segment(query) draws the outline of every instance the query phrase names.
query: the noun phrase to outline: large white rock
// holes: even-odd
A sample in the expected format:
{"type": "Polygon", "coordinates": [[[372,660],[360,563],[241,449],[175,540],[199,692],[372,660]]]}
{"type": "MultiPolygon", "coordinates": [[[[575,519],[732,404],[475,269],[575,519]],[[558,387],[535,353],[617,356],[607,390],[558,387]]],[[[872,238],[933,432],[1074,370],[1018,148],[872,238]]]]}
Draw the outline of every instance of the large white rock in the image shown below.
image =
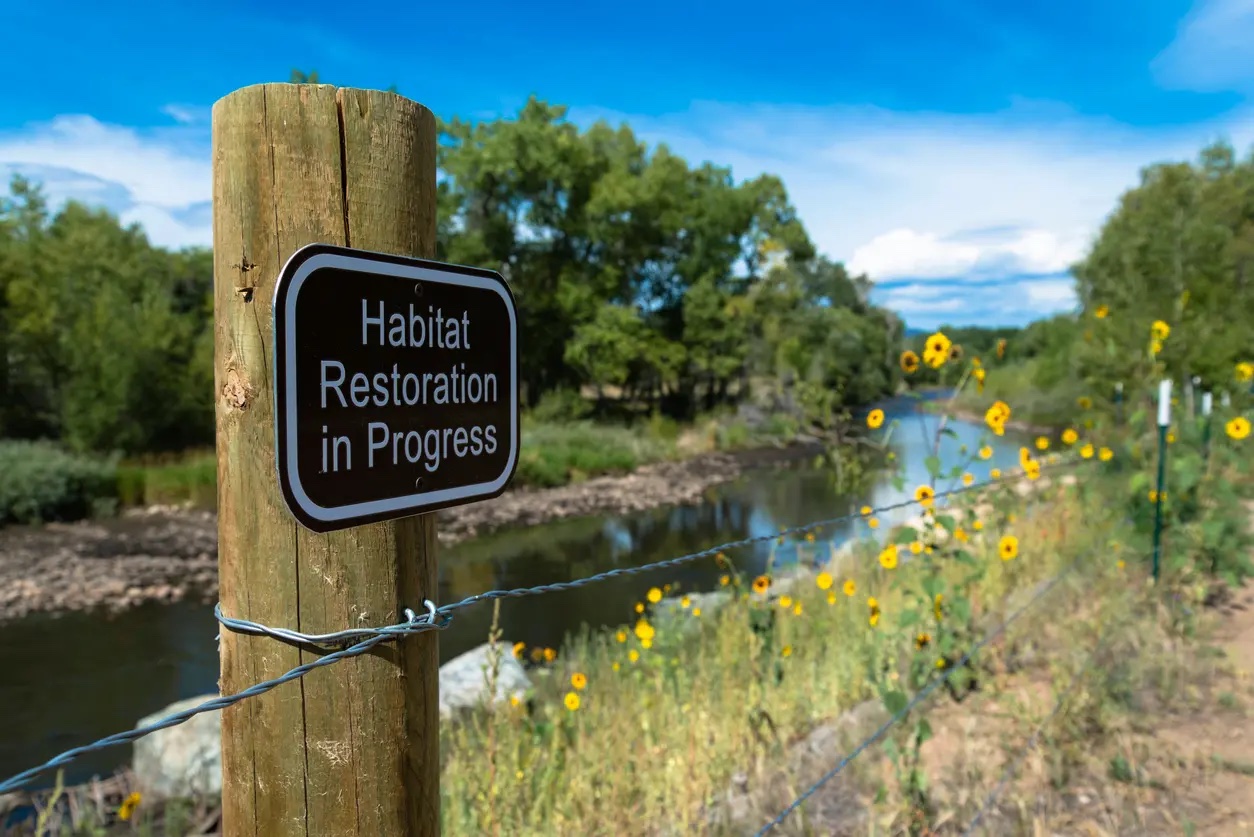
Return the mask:
{"type": "MultiPolygon", "coordinates": [[[[163,799],[214,796],[221,793],[221,712],[216,710],[199,714],[181,724],[152,733],[134,742],[133,769],[141,791],[144,795],[163,799]]],[[[176,702],[138,721],[136,727],[147,726],[173,714],[190,709],[219,696],[213,693],[176,702]]]]}
{"type": "MultiPolygon", "coordinates": [[[[471,709],[485,702],[488,696],[487,674],[489,663],[489,645],[485,643],[447,662],[439,668],[440,715],[442,719],[450,719],[458,712],[471,709]]],[[[532,684],[522,665],[512,654],[512,643],[501,642],[499,646],[500,656],[494,699],[498,705],[508,701],[514,694],[522,700],[532,684]]]]}
{"type": "MultiPolygon", "coordinates": [[[[221,791],[221,712],[213,711],[197,715],[182,724],[155,732],[134,742],[133,768],[140,790],[145,796],[168,799],[219,795],[221,791]]],[[[467,710],[483,703],[487,695],[485,676],[489,646],[484,644],[453,659],[439,669],[441,719],[453,720],[461,710],[467,710]]],[[[496,694],[497,702],[507,702],[512,694],[523,698],[532,685],[523,667],[512,655],[511,644],[502,642],[496,694]]],[[[194,697],[174,703],[137,721],[136,728],[145,726],[218,697],[216,693],[194,697]]]]}

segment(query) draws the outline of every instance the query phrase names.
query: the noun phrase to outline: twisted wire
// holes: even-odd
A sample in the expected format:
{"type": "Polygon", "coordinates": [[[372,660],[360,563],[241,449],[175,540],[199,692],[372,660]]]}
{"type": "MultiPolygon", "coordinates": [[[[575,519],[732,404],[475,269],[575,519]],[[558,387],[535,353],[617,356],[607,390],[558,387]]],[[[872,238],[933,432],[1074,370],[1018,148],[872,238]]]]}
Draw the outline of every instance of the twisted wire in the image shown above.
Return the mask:
{"type": "MultiPolygon", "coordinates": [[[[575,589],[615,578],[626,577],[680,566],[701,559],[715,556],[722,552],[771,541],[794,534],[799,534],[866,517],[861,513],[851,513],[783,529],[771,534],[755,536],[725,543],[678,557],[633,567],[618,568],[576,580],[507,590],[495,590],[468,597],[458,602],[440,607],[437,611],[440,615],[450,615],[456,611],[475,604],[496,599],[517,598],[575,589]]],[[[1016,482],[1027,477],[1026,472],[1020,471],[1012,475],[935,493],[936,500],[1000,484],[1016,482]]],[[[906,508],[921,503],[916,499],[911,499],[873,509],[870,515],[906,508]]],[[[1073,461],[1065,459],[1058,463],[1042,466],[1041,472],[1095,462],[1095,459],[1073,461]]]]}
{"type": "Polygon", "coordinates": [[[218,697],[145,726],[112,735],[90,744],[70,749],[40,765],[22,772],[0,784],[0,795],[20,789],[42,773],[65,765],[79,757],[111,747],[132,742],[157,731],[181,724],[202,713],[223,709],[248,698],[260,695],[290,681],[297,679],[316,669],[352,657],[364,654],[380,643],[401,634],[410,634],[433,630],[442,630],[448,625],[430,621],[429,613],[388,629],[379,629],[375,635],[353,645],[297,667],[279,677],[256,684],[236,694],[218,697]]]}

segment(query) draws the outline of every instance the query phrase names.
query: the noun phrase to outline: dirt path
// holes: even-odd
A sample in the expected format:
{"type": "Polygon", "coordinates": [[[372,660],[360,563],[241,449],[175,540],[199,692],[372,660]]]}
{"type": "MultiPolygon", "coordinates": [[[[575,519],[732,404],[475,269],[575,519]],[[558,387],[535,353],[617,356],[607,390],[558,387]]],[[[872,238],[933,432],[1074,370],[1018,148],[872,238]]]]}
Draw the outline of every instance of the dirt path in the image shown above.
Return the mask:
{"type": "MultiPolygon", "coordinates": [[[[1118,837],[1184,835],[1208,837],[1254,836],[1254,581],[1203,607],[1197,634],[1179,640],[1155,626],[1126,625],[1079,681],[1073,680],[1101,633],[1094,622],[1097,599],[1053,605],[1054,617],[1008,634],[981,654],[990,669],[980,690],[960,703],[934,698],[925,712],[934,736],[923,747],[924,771],[937,812],[929,837],[962,834],[1010,768],[1010,777],[972,833],[979,835],[1118,837]],[[1024,749],[1039,729],[1037,747],[1024,749]],[[1051,714],[1065,693],[1062,712],[1051,714]],[[1069,621],[1078,629],[1069,633],[1062,626],[1069,621]]],[[[878,700],[872,700],[817,728],[739,776],[708,813],[719,834],[750,834],[838,763],[889,718],[878,700]]],[[[895,794],[896,778],[877,744],[821,788],[775,834],[904,835],[903,821],[875,800],[883,788],[895,794]]]]}
{"type": "Polygon", "coordinates": [[[1087,650],[1072,647],[1069,656],[1050,651],[1054,634],[1047,629],[1038,641],[1042,647],[1014,666],[1014,656],[1002,658],[994,689],[969,705],[940,705],[930,718],[937,737],[926,746],[926,774],[937,777],[942,816],[938,834],[960,833],[1039,728],[1038,745],[1021,757],[1006,787],[974,833],[990,835],[1190,835],[1222,837],[1254,834],[1254,591],[1250,582],[1203,608],[1199,635],[1179,641],[1150,631],[1100,655],[1074,690],[1068,690],[1087,650]],[[1067,694],[1061,714],[1050,717],[1062,694],[1067,694]]]}
{"type": "MultiPolygon", "coordinates": [[[[115,520],[0,529],[0,624],[36,613],[57,613],[104,608],[118,612],[150,601],[169,602],[185,599],[209,602],[217,597],[217,519],[213,513],[166,508],[143,510],[115,520]]],[[[607,476],[553,489],[519,489],[492,500],[440,511],[439,541],[447,546],[507,526],[533,526],[564,518],[602,514],[623,514],[657,507],[700,502],[710,487],[734,480],[748,470],[813,456],[819,449],[816,442],[803,442],[781,447],[699,455],[686,460],[649,465],[623,476],[607,476]]]]}
{"type": "Polygon", "coordinates": [[[1247,585],[1221,606],[1222,621],[1214,637],[1216,647],[1223,650],[1232,664],[1232,671],[1215,692],[1217,708],[1164,720],[1156,736],[1191,767],[1193,771],[1181,771],[1185,784],[1174,813],[1179,820],[1193,822],[1196,835],[1254,835],[1254,690],[1250,675],[1254,668],[1254,587],[1247,585]]]}

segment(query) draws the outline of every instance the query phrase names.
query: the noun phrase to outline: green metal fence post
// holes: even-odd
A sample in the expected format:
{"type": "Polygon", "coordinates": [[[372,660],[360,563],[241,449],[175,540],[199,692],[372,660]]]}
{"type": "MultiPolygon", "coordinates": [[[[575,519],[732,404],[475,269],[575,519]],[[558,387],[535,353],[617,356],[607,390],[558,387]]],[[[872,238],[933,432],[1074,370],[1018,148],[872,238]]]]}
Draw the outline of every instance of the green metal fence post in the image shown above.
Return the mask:
{"type": "Polygon", "coordinates": [[[1165,485],[1165,463],[1167,452],[1166,438],[1170,422],[1172,381],[1168,378],[1160,381],[1158,411],[1158,463],[1155,496],[1155,517],[1153,533],[1153,546],[1152,573],[1155,584],[1159,580],[1161,547],[1163,497],[1165,485]]]}

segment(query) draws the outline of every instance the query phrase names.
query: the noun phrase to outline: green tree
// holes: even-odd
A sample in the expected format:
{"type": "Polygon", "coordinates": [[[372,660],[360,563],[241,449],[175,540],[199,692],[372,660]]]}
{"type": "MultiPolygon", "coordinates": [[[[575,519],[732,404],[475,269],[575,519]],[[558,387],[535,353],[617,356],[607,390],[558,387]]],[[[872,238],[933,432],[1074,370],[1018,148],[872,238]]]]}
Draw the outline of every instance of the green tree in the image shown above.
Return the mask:
{"type": "Polygon", "coordinates": [[[211,375],[212,354],[205,352],[212,270],[208,254],[203,250],[172,254],[152,247],[137,225],[124,229],[112,214],[71,202],[53,216],[37,188],[17,178],[0,216],[0,228],[6,231],[0,252],[9,378],[5,431],[7,435],[55,437],[80,450],[134,452],[157,449],[175,449],[212,440],[211,386],[199,389],[211,375]]]}

